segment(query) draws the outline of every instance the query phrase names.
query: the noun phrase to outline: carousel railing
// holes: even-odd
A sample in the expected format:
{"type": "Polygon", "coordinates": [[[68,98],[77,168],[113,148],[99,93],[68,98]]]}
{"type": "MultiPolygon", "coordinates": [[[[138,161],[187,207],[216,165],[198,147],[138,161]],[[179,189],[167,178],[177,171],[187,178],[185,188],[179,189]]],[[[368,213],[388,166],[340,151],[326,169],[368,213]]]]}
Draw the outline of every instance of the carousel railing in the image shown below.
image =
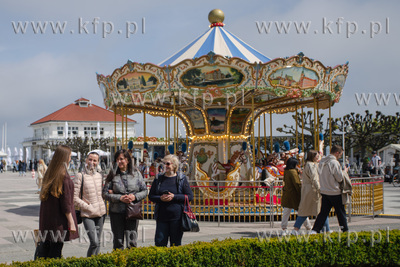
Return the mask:
{"type": "MultiPolygon", "coordinates": [[[[283,180],[277,180],[271,185],[258,181],[242,181],[236,186],[226,186],[224,181],[209,181],[207,185],[198,186],[195,181],[189,181],[195,197],[191,203],[191,207],[200,221],[228,222],[256,222],[260,221],[269,222],[271,227],[274,227],[274,222],[281,220],[283,208],[280,203],[282,194],[283,180]],[[235,189],[231,195],[227,196],[222,193],[218,196],[218,193],[231,188],[235,189]],[[204,187],[217,193],[213,193],[211,198],[204,194],[204,187]]],[[[350,203],[346,207],[350,222],[352,216],[375,216],[383,212],[383,176],[373,176],[375,177],[357,178],[352,178],[353,192],[350,203]]],[[[143,202],[143,210],[145,218],[152,219],[154,212],[154,204],[147,197],[143,202]]],[[[292,210],[289,220],[295,220],[297,215],[296,211],[292,210]]],[[[334,216],[334,209],[329,216],[334,216]]],[[[150,189],[150,182],[147,187],[150,189]]]]}
{"type": "Polygon", "coordinates": [[[351,203],[347,207],[349,216],[356,215],[365,215],[374,217],[379,214],[383,213],[384,207],[384,196],[383,189],[384,175],[376,175],[378,176],[364,177],[352,177],[351,179],[353,188],[352,192],[351,203]]]}

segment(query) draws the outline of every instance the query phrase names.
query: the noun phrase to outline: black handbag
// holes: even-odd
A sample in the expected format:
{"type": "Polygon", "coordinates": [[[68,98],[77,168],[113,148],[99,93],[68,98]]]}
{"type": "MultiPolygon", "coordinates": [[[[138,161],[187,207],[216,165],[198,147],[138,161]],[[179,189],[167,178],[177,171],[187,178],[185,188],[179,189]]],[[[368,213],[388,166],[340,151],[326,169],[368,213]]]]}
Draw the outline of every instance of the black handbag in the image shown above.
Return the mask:
{"type": "MultiPolygon", "coordinates": [[[[77,222],[77,224],[81,224],[82,222],[81,211],[79,210],[75,210],[77,222]]],[[[83,194],[83,190],[84,176],[82,172],[82,181],[81,185],[79,198],[83,199],[82,198],[83,194]]]]}
{"type": "Polygon", "coordinates": [[[142,207],[142,202],[140,201],[135,203],[133,202],[126,204],[126,219],[129,220],[143,220],[142,207]]]}
{"type": "Polygon", "coordinates": [[[183,209],[182,217],[181,222],[181,230],[184,232],[198,232],[200,231],[198,223],[195,215],[192,211],[189,204],[188,196],[186,194],[185,197],[185,201],[183,209]]]}

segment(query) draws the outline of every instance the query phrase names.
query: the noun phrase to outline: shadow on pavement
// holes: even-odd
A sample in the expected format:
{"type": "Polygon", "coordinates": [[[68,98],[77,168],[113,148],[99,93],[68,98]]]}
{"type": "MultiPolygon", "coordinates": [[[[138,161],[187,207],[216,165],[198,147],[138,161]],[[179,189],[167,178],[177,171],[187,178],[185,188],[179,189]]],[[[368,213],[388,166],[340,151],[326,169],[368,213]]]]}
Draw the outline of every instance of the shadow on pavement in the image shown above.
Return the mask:
{"type": "Polygon", "coordinates": [[[30,205],[28,206],[27,206],[16,208],[6,210],[6,212],[14,213],[15,214],[25,216],[33,216],[38,217],[39,215],[39,213],[40,205],[30,205]]]}

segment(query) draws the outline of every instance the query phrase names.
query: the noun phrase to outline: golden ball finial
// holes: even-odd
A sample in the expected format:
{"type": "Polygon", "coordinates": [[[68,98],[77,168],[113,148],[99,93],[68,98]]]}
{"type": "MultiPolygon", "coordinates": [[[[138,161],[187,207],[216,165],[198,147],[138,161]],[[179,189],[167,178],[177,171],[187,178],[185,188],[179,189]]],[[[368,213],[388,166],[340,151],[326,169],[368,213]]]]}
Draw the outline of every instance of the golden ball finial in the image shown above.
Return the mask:
{"type": "Polygon", "coordinates": [[[208,16],[208,19],[211,24],[218,23],[223,23],[224,19],[224,12],[222,10],[218,9],[214,9],[211,11],[210,12],[208,16]]]}

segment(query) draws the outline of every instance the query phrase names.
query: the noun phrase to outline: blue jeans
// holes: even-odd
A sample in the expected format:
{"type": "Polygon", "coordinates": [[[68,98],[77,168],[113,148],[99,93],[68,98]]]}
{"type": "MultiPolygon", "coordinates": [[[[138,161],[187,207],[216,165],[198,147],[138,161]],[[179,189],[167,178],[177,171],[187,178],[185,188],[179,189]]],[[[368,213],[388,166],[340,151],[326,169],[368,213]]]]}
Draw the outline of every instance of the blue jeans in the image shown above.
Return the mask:
{"type": "Polygon", "coordinates": [[[155,244],[157,246],[162,246],[166,247],[168,243],[168,238],[170,241],[170,246],[180,246],[181,244],[182,239],[183,235],[183,231],[181,229],[181,220],[168,221],[162,222],[164,221],[158,221],[157,219],[156,223],[155,244]]]}
{"type": "MultiPolygon", "coordinates": [[[[296,221],[294,225],[294,227],[300,229],[307,217],[308,216],[297,216],[296,221]]],[[[328,232],[330,231],[329,222],[329,218],[327,217],[325,222],[324,225],[325,231],[328,232]]]]}

